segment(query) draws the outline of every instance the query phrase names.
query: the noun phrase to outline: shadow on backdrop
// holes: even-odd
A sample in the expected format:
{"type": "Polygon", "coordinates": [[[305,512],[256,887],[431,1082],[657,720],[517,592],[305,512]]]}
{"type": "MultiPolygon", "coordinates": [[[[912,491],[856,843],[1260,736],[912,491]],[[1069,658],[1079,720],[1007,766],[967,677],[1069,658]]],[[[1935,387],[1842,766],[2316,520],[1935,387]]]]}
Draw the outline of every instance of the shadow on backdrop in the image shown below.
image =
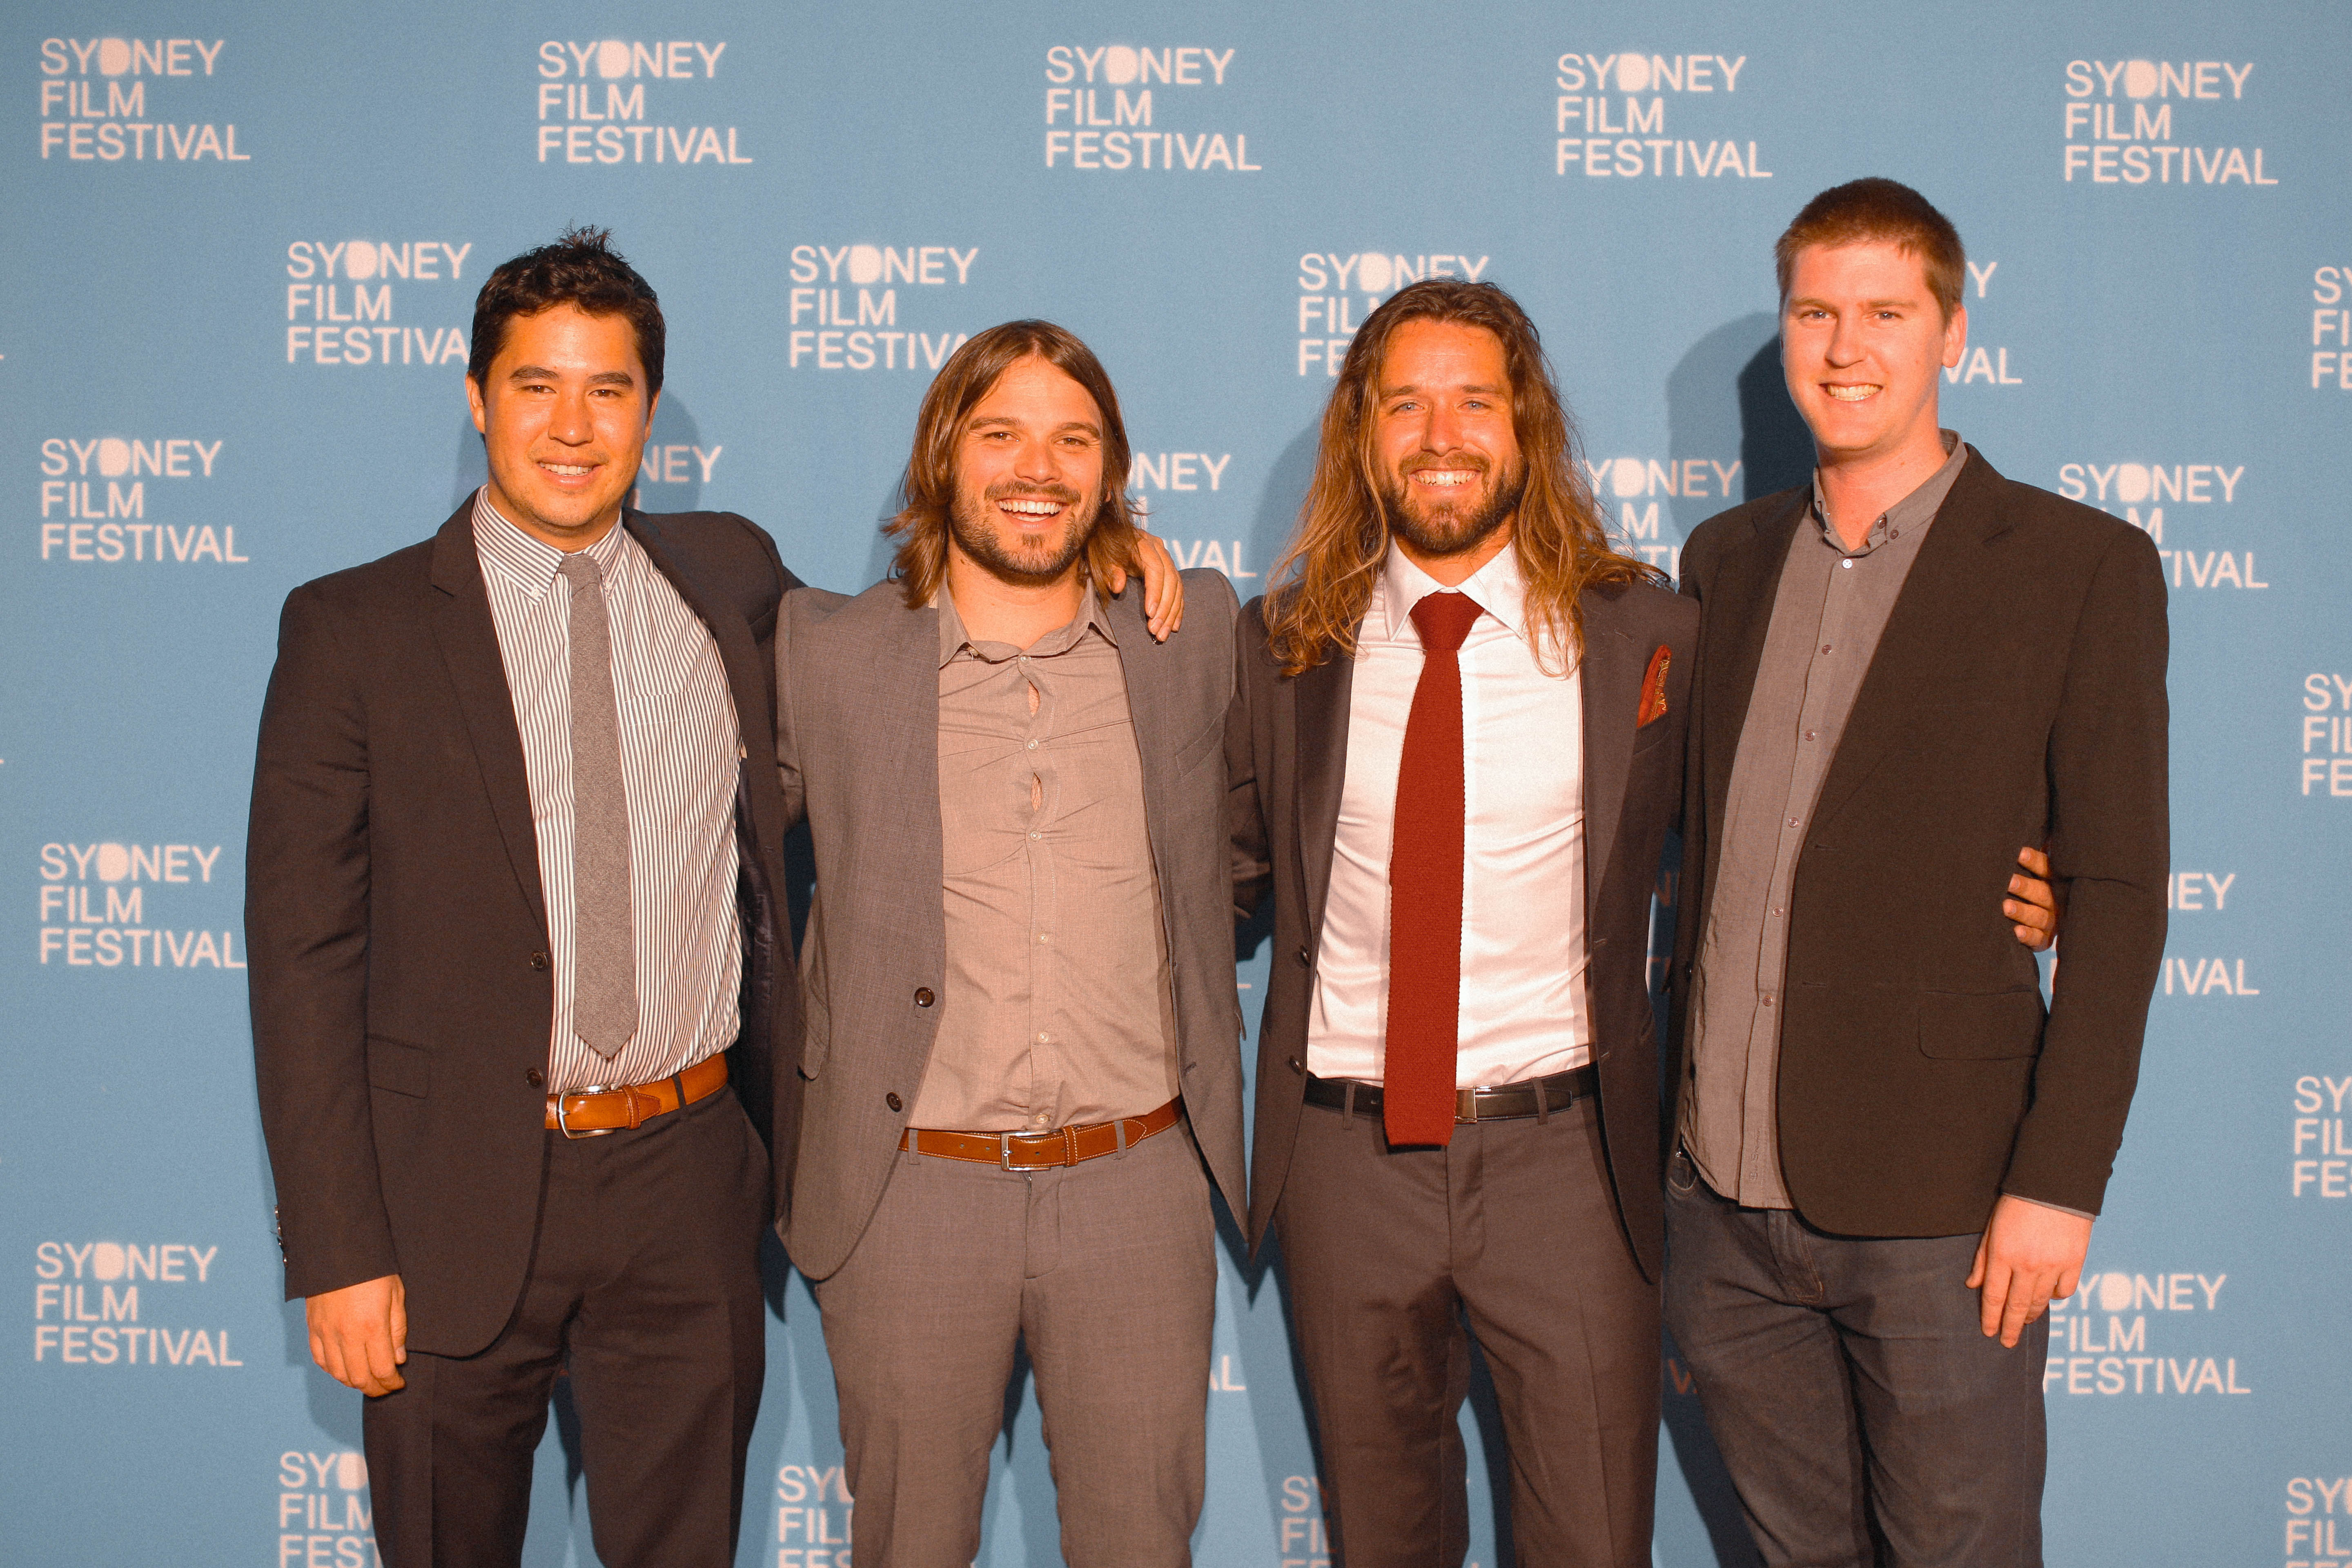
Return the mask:
{"type": "Polygon", "coordinates": [[[1736,320],[1706,334],[1685,354],[1666,378],[1670,451],[1679,456],[1738,451],[1740,462],[1740,493],[1735,498],[1717,498],[1677,514],[1676,521],[1685,535],[1708,514],[1742,500],[1753,500],[1809,482],[1814,460],[1810,435],[1788,394],[1780,365],[1777,317],[1759,312],[1736,320]]]}

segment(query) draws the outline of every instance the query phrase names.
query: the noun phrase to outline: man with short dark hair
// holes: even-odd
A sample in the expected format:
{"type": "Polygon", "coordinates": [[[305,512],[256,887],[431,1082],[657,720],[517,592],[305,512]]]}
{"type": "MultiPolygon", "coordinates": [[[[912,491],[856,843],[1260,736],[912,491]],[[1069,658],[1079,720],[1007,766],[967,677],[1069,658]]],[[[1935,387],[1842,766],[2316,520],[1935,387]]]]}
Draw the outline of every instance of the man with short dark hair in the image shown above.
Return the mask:
{"type": "Polygon", "coordinates": [[[1784,375],[1818,455],[1812,486],[1751,501],[1700,525],[1684,549],[1682,587],[1703,609],[1675,986],[1680,1142],[1668,1171],[1667,1315],[1768,1563],[2038,1564],[2047,1301],[2073,1292],[2123,1130],[2166,921],[2166,594],[2152,541],[2109,516],[2003,478],[1937,421],[1938,367],[1958,364],[1967,343],[1960,238],[1946,217],[1907,186],[1869,178],[1817,195],[1778,242],[1784,375]],[[2020,846],[2047,844],[2050,872],[2071,895],[2052,1003],[2008,926],[1989,912],[2020,846]]]}
{"type": "Polygon", "coordinates": [[[1220,573],[1187,573],[1202,626],[1160,645],[1118,572],[1144,542],[1125,503],[1129,444],[1111,381],[1083,342],[1049,322],[994,326],[958,348],[926,395],[917,423],[892,578],[852,597],[809,589],[785,598],[777,632],[778,749],[787,822],[806,816],[817,882],[803,952],[805,1104],[785,1241],[815,1289],[835,1373],[859,1568],[962,1568],[980,1550],[982,1500],[1017,1347],[1026,1345],[1052,1458],[1065,1561],[1079,1568],[1183,1565],[1204,1492],[1206,1396],[1216,1273],[1211,1184],[1243,1208],[1242,1103],[1220,745],[1233,682],[1234,593],[1220,573]]]}

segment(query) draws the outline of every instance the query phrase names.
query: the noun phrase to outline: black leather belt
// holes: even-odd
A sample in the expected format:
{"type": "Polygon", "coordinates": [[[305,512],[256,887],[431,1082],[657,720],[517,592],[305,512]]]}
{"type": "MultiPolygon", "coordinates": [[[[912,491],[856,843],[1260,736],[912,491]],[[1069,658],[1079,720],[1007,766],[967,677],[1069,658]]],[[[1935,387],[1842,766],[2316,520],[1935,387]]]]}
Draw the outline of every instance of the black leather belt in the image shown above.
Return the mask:
{"type": "MultiPolygon", "coordinates": [[[[1577,1101],[1598,1095],[1597,1068],[1589,1065],[1566,1072],[1501,1086],[1455,1089],[1455,1120],[1457,1123],[1532,1117],[1567,1109],[1577,1101]]],[[[1352,1108],[1354,1114],[1376,1117],[1382,1111],[1382,1085],[1344,1079],[1323,1078],[1309,1074],[1306,1079],[1306,1103],[1335,1110],[1348,1110],[1349,1089],[1353,1090],[1352,1108]]]]}

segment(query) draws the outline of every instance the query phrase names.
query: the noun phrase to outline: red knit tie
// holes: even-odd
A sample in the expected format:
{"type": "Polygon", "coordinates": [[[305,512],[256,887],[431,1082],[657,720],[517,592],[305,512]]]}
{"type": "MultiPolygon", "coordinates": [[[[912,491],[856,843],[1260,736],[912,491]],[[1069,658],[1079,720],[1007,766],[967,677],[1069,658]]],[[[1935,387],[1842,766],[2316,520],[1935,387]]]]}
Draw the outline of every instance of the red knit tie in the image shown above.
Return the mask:
{"type": "Polygon", "coordinates": [[[1399,768],[1391,869],[1390,949],[1384,1079],[1384,1127],[1390,1144],[1447,1145],[1454,1129],[1464,899],[1465,792],[1462,689],[1458,651],[1483,609],[1459,592],[1432,592],[1410,612],[1424,648],[1424,663],[1412,696],[1399,768]]]}

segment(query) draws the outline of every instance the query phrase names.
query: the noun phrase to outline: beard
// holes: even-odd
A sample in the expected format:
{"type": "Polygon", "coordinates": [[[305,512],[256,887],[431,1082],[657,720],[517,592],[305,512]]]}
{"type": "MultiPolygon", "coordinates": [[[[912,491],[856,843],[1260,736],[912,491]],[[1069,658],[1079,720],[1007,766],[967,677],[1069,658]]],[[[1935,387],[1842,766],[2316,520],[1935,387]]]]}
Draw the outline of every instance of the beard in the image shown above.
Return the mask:
{"type": "Polygon", "coordinates": [[[970,559],[1003,580],[1022,585],[1041,586],[1058,580],[1080,556],[1090,539],[1099,504],[1066,486],[997,485],[976,497],[959,485],[950,510],[949,524],[951,540],[970,559]],[[1013,498],[1051,500],[1065,505],[1062,535],[1026,545],[1009,542],[997,531],[995,502],[1013,498]]]}
{"type": "Polygon", "coordinates": [[[1411,492],[1409,474],[1384,476],[1378,498],[1384,524],[1390,532],[1425,557],[1443,558],[1473,552],[1513,516],[1524,495],[1528,477],[1523,464],[1513,466],[1496,481],[1485,458],[1454,454],[1435,464],[1415,464],[1415,468],[1439,466],[1475,468],[1482,481],[1459,500],[1416,496],[1411,492]]]}

